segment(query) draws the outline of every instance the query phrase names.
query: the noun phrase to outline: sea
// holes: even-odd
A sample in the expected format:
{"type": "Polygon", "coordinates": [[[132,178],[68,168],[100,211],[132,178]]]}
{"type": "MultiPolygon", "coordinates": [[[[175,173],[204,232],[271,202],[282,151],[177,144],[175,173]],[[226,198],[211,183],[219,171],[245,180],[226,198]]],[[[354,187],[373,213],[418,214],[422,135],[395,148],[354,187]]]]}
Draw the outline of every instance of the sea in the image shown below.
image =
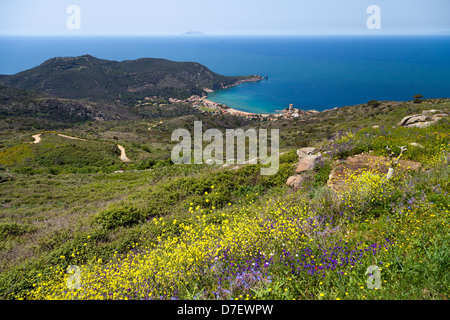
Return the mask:
{"type": "Polygon", "coordinates": [[[296,109],[321,111],[332,108],[365,103],[371,100],[411,100],[413,95],[420,94],[427,98],[450,98],[450,36],[437,36],[279,36],[275,37],[255,36],[187,36],[117,37],[9,37],[0,37],[0,74],[13,74],[36,66],[53,57],[89,54],[98,58],[120,61],[142,58],[162,58],[177,61],[191,61],[203,64],[218,74],[234,76],[245,75],[260,75],[268,78],[256,83],[248,83],[211,93],[208,98],[238,110],[256,113],[275,113],[293,104],[296,109]]]}

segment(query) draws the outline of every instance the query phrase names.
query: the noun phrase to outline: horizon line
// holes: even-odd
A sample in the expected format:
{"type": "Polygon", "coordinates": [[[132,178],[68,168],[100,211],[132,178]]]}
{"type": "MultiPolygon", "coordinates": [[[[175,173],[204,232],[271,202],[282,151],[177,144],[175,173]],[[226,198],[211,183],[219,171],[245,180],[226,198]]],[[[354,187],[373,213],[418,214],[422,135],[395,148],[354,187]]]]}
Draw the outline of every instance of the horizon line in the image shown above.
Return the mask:
{"type": "Polygon", "coordinates": [[[174,34],[0,34],[0,37],[77,37],[171,37],[194,38],[219,37],[304,37],[337,37],[360,36],[374,37],[387,36],[450,36],[450,31],[445,32],[421,33],[368,33],[342,33],[336,34],[332,33],[328,34],[324,33],[310,34],[210,34],[196,35],[174,34]]]}

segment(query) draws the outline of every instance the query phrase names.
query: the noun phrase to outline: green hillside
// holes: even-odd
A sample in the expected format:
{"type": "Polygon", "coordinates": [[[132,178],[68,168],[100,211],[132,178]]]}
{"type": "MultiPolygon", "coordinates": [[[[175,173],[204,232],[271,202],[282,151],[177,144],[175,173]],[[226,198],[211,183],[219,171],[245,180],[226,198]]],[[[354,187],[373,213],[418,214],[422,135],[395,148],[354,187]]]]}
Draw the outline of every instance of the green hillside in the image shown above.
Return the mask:
{"type": "Polygon", "coordinates": [[[423,103],[401,102],[385,102],[345,107],[295,119],[265,120],[196,112],[179,115],[160,114],[157,118],[86,122],[74,124],[62,131],[0,131],[0,296],[4,299],[332,299],[448,299],[450,295],[450,260],[449,161],[450,125],[445,115],[428,127],[403,127],[397,125],[404,117],[430,110],[446,114],[450,112],[450,102],[446,99],[427,99],[423,103]],[[260,176],[261,164],[224,167],[204,165],[173,165],[169,156],[174,143],[170,141],[171,132],[178,128],[192,129],[194,120],[203,120],[204,129],[251,128],[280,129],[281,145],[280,169],[275,176],[260,176]],[[303,173],[301,186],[294,190],[286,185],[287,179],[294,174],[298,163],[297,148],[316,147],[324,157],[312,170],[303,173]],[[399,157],[399,146],[407,146],[401,162],[392,179],[387,180],[389,148],[399,157]],[[75,264],[81,269],[81,289],[68,289],[66,268],[75,264]],[[381,289],[369,289],[367,267],[377,265],[381,273],[381,289]],[[120,161],[118,145],[123,145],[131,162],[120,161]],[[344,183],[346,188],[336,188],[330,184],[330,173],[336,182],[344,183]],[[40,143],[32,143],[35,134],[42,134],[40,143]],[[58,134],[84,139],[73,140],[58,134]]]}
{"type": "Polygon", "coordinates": [[[229,77],[216,74],[203,65],[192,62],[177,62],[161,59],[144,58],[136,60],[119,62],[99,59],[89,55],[84,55],[77,57],[58,57],[50,59],[36,67],[13,75],[0,77],[0,81],[7,85],[28,90],[47,93],[61,98],[78,99],[88,99],[92,101],[102,101],[115,102],[119,101],[125,104],[147,97],[156,96],[178,98],[187,98],[193,95],[201,95],[206,93],[205,89],[216,90],[253,77],[229,77]]]}

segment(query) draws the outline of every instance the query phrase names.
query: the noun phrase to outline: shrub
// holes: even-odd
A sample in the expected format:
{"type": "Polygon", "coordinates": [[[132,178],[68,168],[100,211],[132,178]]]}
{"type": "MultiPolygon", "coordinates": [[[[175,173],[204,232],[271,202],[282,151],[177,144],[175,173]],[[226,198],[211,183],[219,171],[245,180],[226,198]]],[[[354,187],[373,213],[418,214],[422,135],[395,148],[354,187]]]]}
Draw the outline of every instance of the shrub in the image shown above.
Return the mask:
{"type": "Polygon", "coordinates": [[[298,162],[298,157],[297,153],[293,150],[290,151],[285,153],[281,155],[280,154],[279,162],[282,163],[293,163],[298,162]]]}
{"type": "Polygon", "coordinates": [[[327,182],[332,168],[329,162],[321,162],[316,165],[315,169],[315,173],[313,186],[316,188],[326,185],[327,182]]]}
{"type": "Polygon", "coordinates": [[[425,96],[418,94],[420,95],[417,95],[413,96],[413,103],[419,104],[423,102],[422,101],[421,99],[425,96]]]}
{"type": "Polygon", "coordinates": [[[19,236],[24,234],[33,230],[34,229],[29,226],[27,226],[15,223],[0,223],[0,240],[3,240],[10,236],[19,236]]]}
{"type": "Polygon", "coordinates": [[[25,166],[21,167],[19,167],[14,169],[13,168],[14,172],[21,174],[27,174],[32,175],[40,173],[41,170],[36,169],[31,167],[25,166]]]}
{"type": "Polygon", "coordinates": [[[94,218],[95,222],[101,225],[107,229],[114,229],[122,226],[125,227],[133,225],[137,223],[141,220],[141,214],[140,210],[132,206],[126,205],[122,207],[114,207],[100,213],[94,218]]]}
{"type": "Polygon", "coordinates": [[[284,186],[286,181],[292,174],[293,166],[292,168],[292,163],[281,163],[280,161],[279,168],[279,169],[277,173],[273,175],[269,175],[265,176],[262,175],[258,177],[258,183],[267,188],[275,187],[280,186],[284,186]]]}
{"type": "Polygon", "coordinates": [[[367,105],[369,106],[378,107],[381,103],[379,101],[375,100],[372,100],[368,102],[367,105]]]}

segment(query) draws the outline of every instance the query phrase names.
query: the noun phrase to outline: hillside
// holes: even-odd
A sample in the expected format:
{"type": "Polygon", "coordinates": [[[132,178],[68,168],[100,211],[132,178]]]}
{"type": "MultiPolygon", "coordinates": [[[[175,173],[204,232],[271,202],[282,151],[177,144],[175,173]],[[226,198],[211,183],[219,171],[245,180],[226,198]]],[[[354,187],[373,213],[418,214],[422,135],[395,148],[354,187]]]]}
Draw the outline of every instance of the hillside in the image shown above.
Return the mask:
{"type": "Polygon", "coordinates": [[[1,76],[0,81],[6,85],[34,91],[47,93],[61,98],[80,99],[88,99],[94,101],[119,101],[127,104],[129,100],[140,99],[150,96],[154,96],[178,98],[187,98],[193,95],[201,95],[206,93],[205,89],[215,90],[225,87],[235,85],[242,81],[253,79],[258,80],[258,76],[236,77],[223,76],[213,72],[203,65],[192,62],[177,62],[161,59],[144,58],[119,62],[99,59],[89,55],[85,55],[77,57],[56,57],[48,60],[36,67],[13,75],[1,76]]]}
{"type": "Polygon", "coordinates": [[[419,104],[408,102],[384,102],[377,105],[349,106],[294,120],[253,121],[240,117],[198,113],[187,115],[124,121],[100,121],[73,125],[61,133],[83,140],[71,140],[57,132],[40,132],[41,142],[33,143],[34,131],[2,132],[0,138],[0,287],[0,297],[4,299],[292,299],[448,299],[450,284],[448,270],[450,266],[449,157],[450,128],[447,115],[427,127],[407,127],[399,125],[405,117],[417,114],[449,114],[450,101],[446,99],[431,99],[419,104]],[[281,137],[280,171],[274,176],[260,176],[261,164],[240,166],[174,165],[168,160],[173,144],[169,137],[175,128],[191,129],[194,120],[202,120],[205,128],[279,128],[281,137]],[[287,179],[297,172],[300,158],[299,147],[313,147],[323,156],[313,169],[301,173],[303,179],[295,189],[286,185],[287,179]],[[408,146],[401,164],[391,180],[385,179],[389,164],[387,146],[399,157],[399,146],[408,146]],[[78,265],[83,271],[81,290],[67,289],[68,265],[78,265]],[[367,288],[367,268],[372,265],[380,267],[382,283],[380,291],[367,288]],[[119,160],[118,144],[124,146],[131,163],[119,160]],[[347,188],[335,188],[343,182],[347,188]]]}
{"type": "Polygon", "coordinates": [[[58,98],[50,95],[36,92],[32,92],[4,85],[0,85],[0,119],[27,118],[31,118],[36,121],[40,120],[50,121],[68,124],[83,122],[90,120],[103,121],[108,120],[131,119],[136,119],[137,117],[129,112],[126,108],[122,108],[110,103],[99,103],[80,100],[58,98]]]}

